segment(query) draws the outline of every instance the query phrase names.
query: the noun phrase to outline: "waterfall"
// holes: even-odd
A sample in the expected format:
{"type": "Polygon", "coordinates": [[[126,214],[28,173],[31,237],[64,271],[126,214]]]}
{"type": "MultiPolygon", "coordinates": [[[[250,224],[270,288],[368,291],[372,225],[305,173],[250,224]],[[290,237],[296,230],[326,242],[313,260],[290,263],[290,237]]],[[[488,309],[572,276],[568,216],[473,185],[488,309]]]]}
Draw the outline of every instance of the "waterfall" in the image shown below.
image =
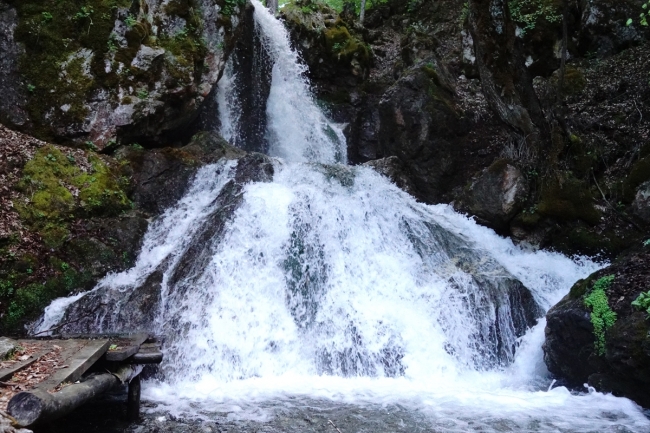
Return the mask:
{"type": "MultiPolygon", "coordinates": [[[[95,305],[104,305],[95,317],[74,322],[86,331],[124,331],[144,327],[165,337],[164,381],[146,386],[145,395],[168,411],[186,414],[229,412],[228,418],[262,422],[317,400],[383,408],[396,403],[425,418],[429,429],[444,432],[495,431],[642,431],[650,425],[631,402],[593,392],[579,398],[561,386],[547,392],[549,380],[541,359],[544,312],[567,292],[573,283],[601,267],[588,259],[571,259],[556,253],[523,249],[443,205],[431,206],[420,203],[370,168],[345,166],[345,141],[339,126],[330,122],[317,106],[297,54],[292,50],[286,30],[257,0],[253,0],[257,33],[273,65],[271,87],[267,105],[267,135],[271,159],[257,156],[201,167],[185,197],[159,217],[150,227],[134,268],[105,278],[90,292],[51,304],[35,330],[42,331],[95,305]],[[132,304],[150,306],[152,322],[144,321],[142,312],[132,310],[132,304]]],[[[223,78],[219,94],[222,134],[232,141],[244,124],[230,90],[235,71],[231,64],[223,78]]]]}

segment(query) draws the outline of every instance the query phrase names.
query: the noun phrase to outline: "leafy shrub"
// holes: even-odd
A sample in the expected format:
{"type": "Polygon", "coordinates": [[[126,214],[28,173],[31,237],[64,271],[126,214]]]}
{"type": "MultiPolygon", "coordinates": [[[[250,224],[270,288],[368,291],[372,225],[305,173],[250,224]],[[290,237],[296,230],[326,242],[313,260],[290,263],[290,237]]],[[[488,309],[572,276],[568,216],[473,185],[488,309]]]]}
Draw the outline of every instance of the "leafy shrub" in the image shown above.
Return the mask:
{"type": "Polygon", "coordinates": [[[640,310],[645,310],[648,315],[650,315],[650,291],[646,292],[644,292],[640,293],[638,297],[630,304],[640,310]]]}

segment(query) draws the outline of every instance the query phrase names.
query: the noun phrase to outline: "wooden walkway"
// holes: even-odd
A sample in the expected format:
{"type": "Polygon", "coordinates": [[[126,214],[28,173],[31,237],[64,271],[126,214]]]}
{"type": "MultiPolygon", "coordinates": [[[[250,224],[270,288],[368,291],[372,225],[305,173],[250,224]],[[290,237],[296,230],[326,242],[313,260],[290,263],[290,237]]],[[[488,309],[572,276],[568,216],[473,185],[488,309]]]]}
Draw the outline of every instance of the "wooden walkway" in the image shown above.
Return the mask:
{"type": "Polygon", "coordinates": [[[96,395],[114,386],[125,382],[129,382],[128,415],[133,421],[139,417],[140,383],[138,365],[159,363],[163,360],[159,343],[147,334],[120,335],[71,336],[67,338],[18,340],[16,349],[10,357],[0,363],[0,408],[16,418],[18,424],[25,427],[64,415],[96,395]],[[31,413],[35,403],[39,408],[39,413],[35,415],[31,413]],[[31,411],[28,416],[24,414],[27,405],[31,411]]]}

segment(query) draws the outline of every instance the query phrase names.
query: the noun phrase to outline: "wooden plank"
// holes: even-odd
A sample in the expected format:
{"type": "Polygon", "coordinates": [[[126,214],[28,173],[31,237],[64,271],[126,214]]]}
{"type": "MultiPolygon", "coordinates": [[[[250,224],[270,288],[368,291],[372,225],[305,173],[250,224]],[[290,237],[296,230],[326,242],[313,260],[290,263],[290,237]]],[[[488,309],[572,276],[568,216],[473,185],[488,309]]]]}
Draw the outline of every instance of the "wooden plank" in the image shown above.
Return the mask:
{"type": "Polygon", "coordinates": [[[105,358],[108,361],[118,362],[126,359],[133,355],[139,351],[140,347],[150,336],[146,333],[140,333],[127,338],[130,340],[128,344],[121,348],[116,350],[110,350],[106,353],[105,358]]]}
{"type": "Polygon", "coordinates": [[[24,361],[19,362],[15,364],[11,367],[0,370],[0,381],[5,381],[9,379],[17,372],[23,369],[28,367],[39,360],[42,357],[51,351],[51,349],[46,349],[38,352],[33,355],[28,359],[24,361]]]}
{"type": "Polygon", "coordinates": [[[110,344],[110,339],[101,339],[99,340],[90,340],[76,353],[64,361],[68,368],[60,370],[53,374],[50,378],[40,384],[35,388],[47,391],[54,388],[61,383],[66,382],[74,382],[80,379],[83,374],[107,351],[110,344]]]}
{"type": "Polygon", "coordinates": [[[149,351],[145,352],[140,352],[135,354],[131,357],[127,359],[127,362],[131,364],[158,364],[162,362],[163,356],[162,352],[156,351],[149,351]]]}

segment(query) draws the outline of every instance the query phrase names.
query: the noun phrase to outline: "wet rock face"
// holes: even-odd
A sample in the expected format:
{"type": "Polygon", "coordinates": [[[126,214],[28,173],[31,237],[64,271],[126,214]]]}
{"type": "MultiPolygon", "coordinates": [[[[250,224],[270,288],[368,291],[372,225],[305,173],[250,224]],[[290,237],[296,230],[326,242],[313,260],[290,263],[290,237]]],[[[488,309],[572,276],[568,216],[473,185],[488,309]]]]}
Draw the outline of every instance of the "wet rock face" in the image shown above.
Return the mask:
{"type": "Polygon", "coordinates": [[[22,54],[22,49],[16,42],[14,38],[14,33],[18,23],[18,17],[15,9],[4,3],[0,3],[0,92],[3,96],[0,99],[0,122],[21,126],[24,125],[27,119],[27,114],[24,110],[25,100],[25,95],[21,92],[20,79],[20,74],[18,68],[18,60],[22,54]]]}
{"type": "Polygon", "coordinates": [[[416,194],[415,186],[413,185],[407,170],[403,163],[396,156],[391,156],[391,157],[370,161],[364,164],[365,165],[371,167],[379,173],[387,177],[400,188],[406,192],[412,195],[416,194]]]}
{"type": "Polygon", "coordinates": [[[232,48],[238,31],[245,1],[201,0],[142,1],[110,0],[97,5],[83,7],[71,2],[58,2],[55,6],[29,0],[0,5],[0,44],[3,55],[0,64],[0,89],[5,96],[0,104],[0,120],[12,127],[27,129],[34,135],[46,139],[83,144],[101,149],[114,143],[169,144],[174,138],[174,133],[192,122],[223,69],[227,55],[232,48]]]}
{"type": "Polygon", "coordinates": [[[638,189],[632,206],[634,213],[646,222],[650,223],[650,181],[649,181],[642,184],[638,189]]]}
{"type": "MultiPolygon", "coordinates": [[[[142,281],[125,291],[109,286],[101,286],[85,295],[69,307],[60,323],[66,323],[57,332],[68,334],[95,332],[134,332],[138,331],[153,332],[156,319],[161,307],[163,284],[163,277],[169,264],[166,259],[142,281]]],[[[214,201],[214,211],[201,222],[193,242],[184,252],[168,276],[171,289],[168,293],[168,301],[173,302],[174,297],[182,297],[184,292],[192,288],[192,275],[196,275],[198,270],[203,268],[211,258],[213,253],[212,247],[214,240],[219,238],[226,225],[242,201],[241,191],[245,184],[251,182],[267,182],[272,180],[274,171],[271,160],[264,155],[255,153],[244,154],[240,151],[218,149],[217,153],[227,158],[240,157],[233,179],[226,184],[214,201]],[[184,284],[176,284],[182,280],[184,284]]],[[[164,195],[160,201],[153,201],[148,204],[156,207],[173,199],[175,195],[182,196],[191,177],[180,168],[167,167],[169,179],[179,184],[186,183],[185,188],[178,187],[169,195],[164,195]]],[[[165,331],[175,332],[180,330],[174,328],[176,323],[173,318],[165,324],[165,331]]],[[[195,139],[190,146],[199,146],[199,141],[205,145],[207,135],[195,139]]]]}
{"type": "Polygon", "coordinates": [[[458,147],[455,142],[458,138],[466,133],[463,120],[455,105],[453,89],[447,80],[445,70],[432,62],[422,63],[388,89],[381,99],[379,107],[380,122],[379,133],[379,157],[396,156],[409,168],[413,181],[421,196],[426,202],[438,202],[442,192],[440,186],[444,177],[451,174],[458,147]]]}
{"type": "Polygon", "coordinates": [[[505,160],[498,160],[488,168],[483,170],[473,181],[465,193],[459,208],[479,217],[484,224],[497,230],[507,229],[509,223],[515,215],[520,212],[528,194],[528,186],[526,178],[518,168],[505,160]]]}
{"type": "Polygon", "coordinates": [[[641,292],[649,291],[650,283],[650,247],[644,247],[641,251],[630,254],[611,266],[595,273],[585,280],[576,283],[569,294],[547,313],[546,340],[543,347],[545,363],[552,373],[578,387],[585,382],[601,391],[627,397],[646,407],[650,407],[650,394],[646,391],[650,385],[650,320],[646,312],[631,305],[641,292]],[[585,296],[590,293],[596,281],[607,275],[613,275],[614,279],[606,292],[609,307],[618,315],[613,325],[604,332],[604,353],[596,350],[594,328],[591,317],[592,308],[585,306],[585,296]]]}
{"type": "Polygon", "coordinates": [[[230,146],[224,139],[217,135],[209,132],[201,132],[194,136],[189,144],[181,148],[167,148],[145,151],[141,149],[125,148],[121,150],[122,156],[131,162],[135,185],[133,199],[138,208],[155,215],[161,213],[183,196],[193,176],[201,165],[214,162],[223,157],[235,158],[245,153],[230,146]]]}

